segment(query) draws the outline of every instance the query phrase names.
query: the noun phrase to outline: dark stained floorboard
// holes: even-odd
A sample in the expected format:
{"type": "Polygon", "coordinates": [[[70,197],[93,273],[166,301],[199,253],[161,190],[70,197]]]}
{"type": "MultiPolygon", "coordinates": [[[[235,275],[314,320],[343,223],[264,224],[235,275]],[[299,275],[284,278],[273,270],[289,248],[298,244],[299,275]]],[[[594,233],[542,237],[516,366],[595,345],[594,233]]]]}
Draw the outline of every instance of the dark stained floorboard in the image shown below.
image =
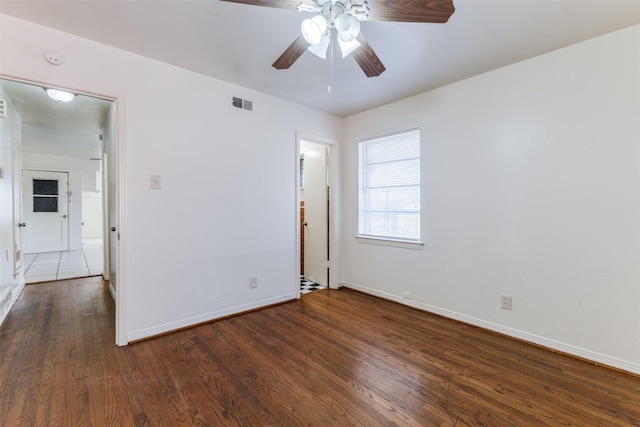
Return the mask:
{"type": "Polygon", "coordinates": [[[105,283],[95,277],[27,286],[0,329],[0,426],[379,426],[640,426],[640,378],[561,355],[477,328],[349,290],[323,290],[304,295],[301,300],[185,330],[119,348],[114,345],[115,309],[105,283]]]}

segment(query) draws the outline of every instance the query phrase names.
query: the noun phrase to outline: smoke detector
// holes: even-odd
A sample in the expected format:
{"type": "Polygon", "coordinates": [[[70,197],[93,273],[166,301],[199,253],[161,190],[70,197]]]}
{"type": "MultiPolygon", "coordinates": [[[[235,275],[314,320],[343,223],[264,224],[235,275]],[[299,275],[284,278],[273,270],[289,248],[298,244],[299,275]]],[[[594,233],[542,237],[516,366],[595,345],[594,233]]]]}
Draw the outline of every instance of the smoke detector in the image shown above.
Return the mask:
{"type": "Polygon", "coordinates": [[[62,65],[64,62],[64,58],[62,54],[60,52],[53,50],[49,49],[51,50],[46,50],[44,54],[46,60],[50,63],[54,65],[62,65]]]}

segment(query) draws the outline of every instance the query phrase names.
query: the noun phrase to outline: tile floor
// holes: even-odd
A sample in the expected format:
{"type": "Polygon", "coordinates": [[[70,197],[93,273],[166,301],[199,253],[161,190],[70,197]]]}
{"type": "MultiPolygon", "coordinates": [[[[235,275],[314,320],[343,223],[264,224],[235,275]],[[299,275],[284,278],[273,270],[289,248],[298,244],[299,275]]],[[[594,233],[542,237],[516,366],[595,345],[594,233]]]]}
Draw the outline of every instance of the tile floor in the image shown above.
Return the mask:
{"type": "Polygon", "coordinates": [[[100,275],[103,273],[103,244],[102,239],[85,239],[83,242],[83,249],[79,250],[54,252],[24,254],[25,283],[32,283],[100,275]]]}
{"type": "Polygon", "coordinates": [[[301,280],[300,291],[301,295],[304,294],[317,290],[326,289],[327,287],[313,282],[304,278],[305,277],[301,276],[301,280]]]}

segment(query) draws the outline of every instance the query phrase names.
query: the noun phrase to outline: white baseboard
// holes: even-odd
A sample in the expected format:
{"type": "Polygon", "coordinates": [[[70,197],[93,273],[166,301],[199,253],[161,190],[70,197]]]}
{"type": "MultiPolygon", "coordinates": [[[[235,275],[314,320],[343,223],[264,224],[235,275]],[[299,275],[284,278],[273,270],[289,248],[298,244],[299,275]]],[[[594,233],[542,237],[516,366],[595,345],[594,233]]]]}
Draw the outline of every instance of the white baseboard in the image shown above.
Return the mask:
{"type": "Polygon", "coordinates": [[[568,344],[519,330],[434,306],[416,301],[404,299],[400,296],[377,290],[353,283],[347,282],[340,282],[341,286],[392,301],[418,309],[439,315],[503,334],[509,336],[591,361],[597,364],[601,364],[635,374],[640,374],[640,364],[635,363],[597,352],[568,344]]]}
{"type": "Polygon", "coordinates": [[[147,338],[163,334],[199,324],[213,321],[237,314],[250,311],[271,305],[297,299],[297,293],[287,294],[230,308],[203,314],[201,315],[164,324],[153,327],[131,332],[128,335],[128,341],[130,342],[147,338]]]}
{"type": "Polygon", "coordinates": [[[13,298],[12,293],[12,287],[8,286],[0,288],[0,326],[8,314],[12,305],[10,300],[13,298]]]}
{"type": "Polygon", "coordinates": [[[4,291],[0,297],[0,300],[4,299],[7,294],[10,294],[10,299],[8,303],[5,307],[0,308],[0,325],[2,325],[8,314],[20,295],[24,289],[25,285],[24,278],[18,285],[17,287],[9,286],[3,288],[4,291]]]}
{"type": "Polygon", "coordinates": [[[116,303],[116,291],[111,282],[109,282],[109,291],[111,296],[114,303],[116,303]]]}

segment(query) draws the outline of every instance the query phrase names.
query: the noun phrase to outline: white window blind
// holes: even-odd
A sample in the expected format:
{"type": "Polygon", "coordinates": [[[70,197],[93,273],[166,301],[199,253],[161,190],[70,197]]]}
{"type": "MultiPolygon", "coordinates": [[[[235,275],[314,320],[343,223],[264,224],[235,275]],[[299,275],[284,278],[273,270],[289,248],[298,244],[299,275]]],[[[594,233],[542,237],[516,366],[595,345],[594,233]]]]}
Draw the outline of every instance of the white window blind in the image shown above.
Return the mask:
{"type": "Polygon", "coordinates": [[[360,196],[359,235],[407,241],[420,241],[420,130],[416,129],[400,133],[366,141],[360,143],[360,196]]]}

